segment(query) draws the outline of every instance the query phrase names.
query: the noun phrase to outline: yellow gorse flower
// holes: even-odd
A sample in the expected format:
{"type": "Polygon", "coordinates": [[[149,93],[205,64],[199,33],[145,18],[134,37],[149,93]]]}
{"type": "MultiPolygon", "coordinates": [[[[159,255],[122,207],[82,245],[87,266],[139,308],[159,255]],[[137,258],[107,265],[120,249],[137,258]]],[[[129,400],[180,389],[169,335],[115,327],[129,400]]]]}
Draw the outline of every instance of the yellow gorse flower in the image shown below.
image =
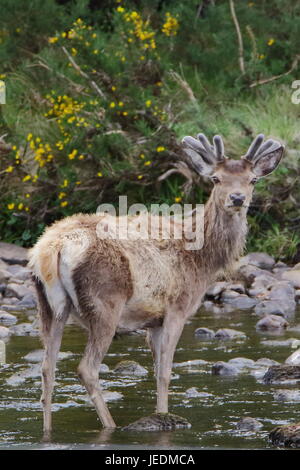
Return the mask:
{"type": "Polygon", "coordinates": [[[179,28],[179,24],[177,19],[174,16],[173,18],[169,12],[167,12],[166,15],[166,20],[162,28],[162,31],[167,37],[174,36],[177,34],[179,28]]]}

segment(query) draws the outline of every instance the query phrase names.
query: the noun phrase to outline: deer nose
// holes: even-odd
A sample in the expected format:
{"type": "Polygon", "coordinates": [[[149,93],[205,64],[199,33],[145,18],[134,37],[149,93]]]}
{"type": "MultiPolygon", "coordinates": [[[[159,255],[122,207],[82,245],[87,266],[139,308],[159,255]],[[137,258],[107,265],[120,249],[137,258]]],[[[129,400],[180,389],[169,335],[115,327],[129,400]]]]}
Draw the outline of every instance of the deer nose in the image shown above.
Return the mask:
{"type": "Polygon", "coordinates": [[[231,195],[230,193],[230,198],[234,206],[238,206],[236,207],[242,206],[245,200],[245,195],[244,195],[240,193],[232,193],[231,195]]]}

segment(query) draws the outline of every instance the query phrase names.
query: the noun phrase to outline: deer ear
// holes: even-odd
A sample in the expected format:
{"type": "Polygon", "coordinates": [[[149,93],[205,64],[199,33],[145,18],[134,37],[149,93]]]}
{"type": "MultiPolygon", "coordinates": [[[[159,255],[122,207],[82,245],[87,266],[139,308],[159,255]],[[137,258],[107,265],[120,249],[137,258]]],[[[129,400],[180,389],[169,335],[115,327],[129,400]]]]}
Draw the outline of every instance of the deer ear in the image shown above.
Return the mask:
{"type": "Polygon", "coordinates": [[[271,146],[264,151],[260,151],[257,159],[253,163],[253,172],[259,177],[263,177],[268,175],[275,170],[280,162],[284,152],[284,146],[278,142],[273,141],[271,146]]]}

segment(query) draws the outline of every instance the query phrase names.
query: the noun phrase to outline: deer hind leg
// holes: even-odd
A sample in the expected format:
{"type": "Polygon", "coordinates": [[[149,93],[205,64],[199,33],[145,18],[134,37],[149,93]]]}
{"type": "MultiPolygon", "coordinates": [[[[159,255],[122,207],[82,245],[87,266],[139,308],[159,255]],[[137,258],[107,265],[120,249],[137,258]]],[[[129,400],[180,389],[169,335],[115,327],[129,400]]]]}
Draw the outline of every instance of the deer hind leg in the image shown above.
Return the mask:
{"type": "Polygon", "coordinates": [[[89,334],[84,356],[79,365],[78,369],[78,373],[81,381],[85,387],[96,409],[98,415],[104,427],[109,428],[115,428],[116,425],[103,398],[99,381],[99,369],[102,361],[110,345],[115,334],[119,317],[124,305],[124,301],[114,302],[114,310],[107,307],[103,301],[102,305],[101,312],[96,312],[90,316],[88,323],[89,334]]]}
{"type": "Polygon", "coordinates": [[[43,407],[43,415],[44,419],[43,422],[44,438],[49,437],[51,430],[52,423],[51,416],[51,407],[55,376],[55,370],[57,358],[61,343],[64,327],[69,314],[68,310],[65,310],[62,316],[58,319],[52,318],[49,331],[43,334],[45,350],[42,365],[42,395],[41,400],[43,407]]]}
{"type": "Polygon", "coordinates": [[[50,306],[42,282],[35,277],[32,277],[35,283],[38,300],[40,326],[41,334],[45,350],[42,365],[42,393],[41,400],[43,407],[43,422],[44,438],[47,439],[50,437],[51,427],[51,405],[55,374],[55,369],[57,357],[60,348],[64,326],[68,317],[70,309],[70,303],[67,297],[65,299],[65,306],[60,316],[56,316],[55,313],[50,306]]]}
{"type": "Polygon", "coordinates": [[[185,318],[173,316],[169,314],[165,318],[162,327],[157,328],[150,330],[149,337],[149,341],[155,361],[155,367],[157,386],[157,405],[156,409],[157,413],[168,413],[168,390],[171,376],[174,353],[185,323],[185,318]]]}

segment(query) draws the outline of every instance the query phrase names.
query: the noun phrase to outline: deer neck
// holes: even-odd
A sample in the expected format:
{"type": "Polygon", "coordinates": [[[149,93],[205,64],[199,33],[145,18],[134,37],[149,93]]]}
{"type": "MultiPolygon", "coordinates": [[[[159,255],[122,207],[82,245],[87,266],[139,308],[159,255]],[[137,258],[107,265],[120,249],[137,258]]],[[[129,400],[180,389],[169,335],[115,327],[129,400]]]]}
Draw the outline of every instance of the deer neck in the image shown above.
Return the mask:
{"type": "Polygon", "coordinates": [[[199,252],[200,260],[200,265],[204,267],[207,278],[211,281],[221,272],[230,272],[235,262],[242,254],[244,249],[247,231],[247,227],[246,208],[232,214],[219,205],[212,193],[204,209],[204,243],[202,248],[199,252]]]}

